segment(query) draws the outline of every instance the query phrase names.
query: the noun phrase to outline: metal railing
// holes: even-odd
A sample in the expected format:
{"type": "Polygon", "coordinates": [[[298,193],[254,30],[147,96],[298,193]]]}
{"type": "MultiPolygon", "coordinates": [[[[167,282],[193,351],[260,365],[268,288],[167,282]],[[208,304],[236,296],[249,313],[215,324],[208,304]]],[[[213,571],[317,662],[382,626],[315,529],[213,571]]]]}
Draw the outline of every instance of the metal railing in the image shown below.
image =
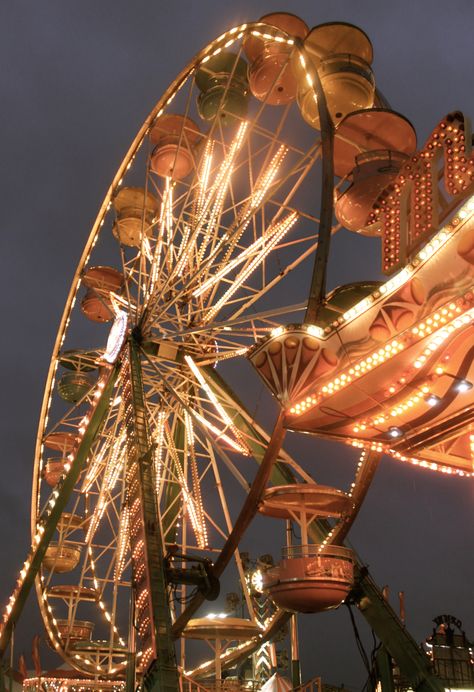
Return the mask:
{"type": "Polygon", "coordinates": [[[179,677],[179,692],[209,692],[210,688],[206,686],[202,685],[196,681],[182,673],[181,673],[179,677]]]}
{"type": "Polygon", "coordinates": [[[312,544],[310,545],[296,545],[284,547],[282,550],[282,555],[283,559],[290,559],[307,557],[316,558],[334,558],[354,562],[354,557],[353,552],[348,547],[328,545],[324,546],[316,544],[312,544]]]}
{"type": "Polygon", "coordinates": [[[316,677],[311,680],[295,688],[293,692],[322,692],[322,682],[321,677],[316,677]]]}

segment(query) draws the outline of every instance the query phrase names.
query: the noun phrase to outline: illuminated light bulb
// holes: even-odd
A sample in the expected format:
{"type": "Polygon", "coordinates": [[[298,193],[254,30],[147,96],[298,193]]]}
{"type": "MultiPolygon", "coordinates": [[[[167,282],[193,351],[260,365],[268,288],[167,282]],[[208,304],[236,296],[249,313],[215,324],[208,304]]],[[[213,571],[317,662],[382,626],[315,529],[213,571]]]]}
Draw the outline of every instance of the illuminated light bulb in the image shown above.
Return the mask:
{"type": "Polygon", "coordinates": [[[320,327],[313,325],[307,325],[307,331],[310,335],[314,336],[319,337],[323,336],[324,332],[320,327]]]}
{"type": "Polygon", "coordinates": [[[403,436],[403,432],[400,428],[395,426],[391,426],[388,430],[388,434],[391,438],[395,439],[399,438],[403,436]]]}
{"type": "Polygon", "coordinates": [[[440,397],[432,393],[431,394],[427,394],[424,399],[425,402],[431,407],[437,406],[441,401],[440,397]]]}
{"type": "Polygon", "coordinates": [[[473,385],[469,380],[465,379],[458,379],[455,383],[454,388],[456,391],[460,393],[464,393],[472,389],[473,385]]]}
{"type": "Polygon", "coordinates": [[[210,321],[218,312],[223,305],[227,303],[234,294],[252,273],[258,268],[265,258],[294,225],[298,219],[298,212],[291,212],[287,217],[270,227],[265,234],[269,239],[266,244],[255,256],[239,273],[235,278],[234,282],[227,290],[210,310],[205,319],[206,322],[210,321]]]}

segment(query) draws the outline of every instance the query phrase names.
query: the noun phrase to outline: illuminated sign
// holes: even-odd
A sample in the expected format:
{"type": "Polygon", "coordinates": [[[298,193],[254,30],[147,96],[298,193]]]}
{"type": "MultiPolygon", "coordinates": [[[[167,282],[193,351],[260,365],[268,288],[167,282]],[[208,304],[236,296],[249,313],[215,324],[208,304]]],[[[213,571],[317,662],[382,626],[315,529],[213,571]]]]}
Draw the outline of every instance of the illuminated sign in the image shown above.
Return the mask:
{"type": "Polygon", "coordinates": [[[108,337],[107,344],[103,359],[109,363],[113,364],[117,357],[124,342],[128,324],[128,316],[126,312],[119,310],[113,324],[108,337]]]}

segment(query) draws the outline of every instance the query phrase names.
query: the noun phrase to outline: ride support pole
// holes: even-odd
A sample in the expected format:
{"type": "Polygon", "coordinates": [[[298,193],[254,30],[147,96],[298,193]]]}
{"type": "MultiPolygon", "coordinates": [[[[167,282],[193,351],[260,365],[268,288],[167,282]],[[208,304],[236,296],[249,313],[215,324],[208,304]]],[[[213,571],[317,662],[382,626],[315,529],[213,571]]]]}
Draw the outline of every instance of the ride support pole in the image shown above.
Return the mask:
{"type": "Polygon", "coordinates": [[[382,692],[395,692],[395,688],[392,669],[392,661],[391,657],[383,645],[379,650],[376,656],[376,663],[378,678],[381,684],[382,692]]]}
{"type": "Polygon", "coordinates": [[[299,651],[298,625],[297,620],[297,614],[295,613],[291,616],[290,624],[291,646],[291,665],[292,683],[294,689],[301,685],[301,669],[299,651]]]}
{"type": "Polygon", "coordinates": [[[322,170],[319,233],[307,307],[304,322],[311,324],[315,323],[320,309],[324,301],[326,290],[326,280],[332,230],[333,214],[334,174],[334,127],[327,106],[326,99],[318,73],[311,61],[305,53],[302,40],[296,39],[295,44],[305,62],[305,69],[312,82],[319,113],[321,137],[322,159],[322,170]]]}

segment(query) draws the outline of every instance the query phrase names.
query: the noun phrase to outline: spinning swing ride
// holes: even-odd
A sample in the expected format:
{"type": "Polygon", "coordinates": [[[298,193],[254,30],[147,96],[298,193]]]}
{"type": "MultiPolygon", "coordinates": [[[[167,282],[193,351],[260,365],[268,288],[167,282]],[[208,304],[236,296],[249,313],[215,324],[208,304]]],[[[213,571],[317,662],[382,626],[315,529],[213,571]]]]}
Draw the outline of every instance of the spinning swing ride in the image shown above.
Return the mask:
{"type": "Polygon", "coordinates": [[[84,678],[123,681],[130,688],[169,690],[223,685],[222,673],[272,641],[294,612],[317,612],[339,606],[347,597],[357,604],[404,675],[421,689],[442,690],[423,655],[344,541],[363,501],[382,454],[441,474],[471,477],[474,436],[471,426],[474,393],[472,368],[474,161],[469,123],[459,111],[443,118],[419,152],[412,124],[390,108],[374,84],[371,42],[361,29],[341,22],[309,27],[294,14],[276,13],[229,30],[201,51],[162,96],[134,140],[107,193],[76,270],[51,359],[39,425],[33,479],[31,549],[4,614],[0,632],[0,652],[4,654],[26,598],[34,583],[50,645],[84,678]],[[263,572],[261,588],[273,604],[270,616],[259,620],[239,548],[257,513],[272,517],[283,530],[293,522],[301,527],[301,545],[286,545],[280,562],[263,572]],[[342,286],[326,295],[325,279],[331,236],[342,229],[381,239],[383,282],[370,281],[342,286]],[[315,434],[350,446],[356,458],[352,483],[345,489],[317,484],[317,461],[312,474],[282,447],[287,429],[315,434]],[[279,411],[272,431],[266,433],[225,378],[226,361],[247,359],[278,403],[279,411]],[[233,568],[244,595],[244,618],[200,618],[199,606],[218,597],[220,576],[233,568]],[[197,666],[193,661],[193,640],[213,641],[214,655],[197,666]],[[310,287],[302,285],[300,269],[313,264],[310,287]],[[230,499],[244,498],[237,513],[230,499]]]}

